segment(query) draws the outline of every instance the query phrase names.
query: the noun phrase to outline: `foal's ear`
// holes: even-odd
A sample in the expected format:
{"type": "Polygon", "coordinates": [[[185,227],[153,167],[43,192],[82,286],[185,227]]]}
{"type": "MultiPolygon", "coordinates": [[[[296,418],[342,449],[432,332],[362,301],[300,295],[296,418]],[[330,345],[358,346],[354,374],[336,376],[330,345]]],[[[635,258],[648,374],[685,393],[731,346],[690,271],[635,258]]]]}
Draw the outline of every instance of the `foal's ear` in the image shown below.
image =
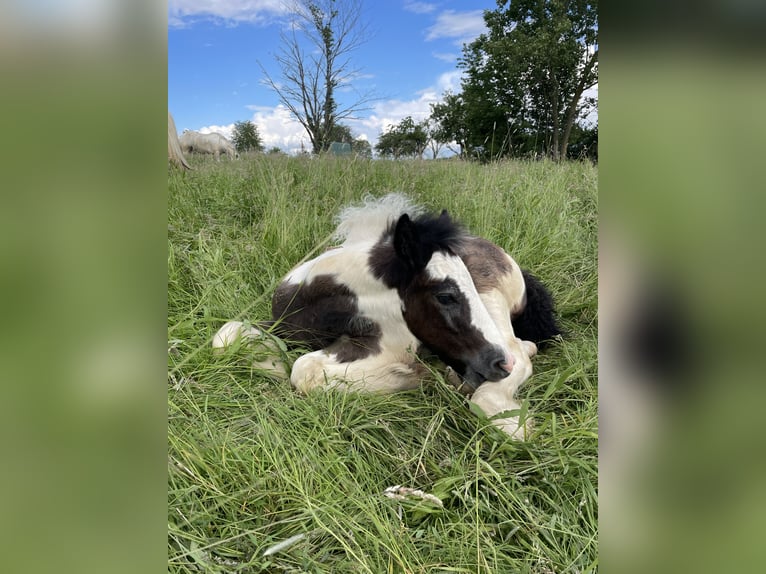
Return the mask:
{"type": "Polygon", "coordinates": [[[395,228],[393,242],[396,255],[413,271],[418,271],[424,268],[430,258],[430,254],[426,252],[420,240],[420,235],[416,227],[407,214],[403,214],[398,220],[395,228]]]}

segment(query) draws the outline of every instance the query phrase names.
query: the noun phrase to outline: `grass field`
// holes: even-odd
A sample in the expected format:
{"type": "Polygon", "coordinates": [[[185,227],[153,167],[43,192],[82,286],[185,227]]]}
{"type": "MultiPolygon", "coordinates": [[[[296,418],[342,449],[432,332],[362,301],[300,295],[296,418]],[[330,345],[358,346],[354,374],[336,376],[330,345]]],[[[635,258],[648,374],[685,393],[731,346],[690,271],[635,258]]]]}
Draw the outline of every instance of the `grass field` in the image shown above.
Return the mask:
{"type": "Polygon", "coordinates": [[[454,161],[388,162],[263,156],[235,162],[194,161],[194,172],[169,172],[168,277],[168,556],[170,572],[281,572],[378,573],[421,572],[552,573],[597,571],[598,564],[597,497],[597,169],[588,163],[511,162],[484,166],[454,161]],[[369,193],[377,196],[400,190],[434,211],[444,207],[476,233],[499,244],[548,284],[569,337],[533,359],[534,374],[518,393],[535,424],[535,432],[528,442],[515,442],[468,408],[468,403],[436,374],[418,390],[387,396],[317,392],[301,397],[286,382],[273,380],[251,368],[247,348],[235,349],[220,356],[212,354],[210,339],[224,321],[239,318],[258,320],[270,318],[270,297],[279,279],[296,263],[327,246],[338,208],[369,193]],[[388,499],[383,492],[395,484],[418,489],[437,498],[388,499]]]}

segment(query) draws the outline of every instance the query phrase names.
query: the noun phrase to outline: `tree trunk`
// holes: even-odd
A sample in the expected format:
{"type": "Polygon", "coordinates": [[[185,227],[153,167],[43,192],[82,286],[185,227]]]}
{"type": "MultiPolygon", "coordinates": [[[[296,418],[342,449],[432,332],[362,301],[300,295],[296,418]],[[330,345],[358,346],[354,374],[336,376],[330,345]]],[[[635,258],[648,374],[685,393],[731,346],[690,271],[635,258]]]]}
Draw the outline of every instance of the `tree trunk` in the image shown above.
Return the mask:
{"type": "Polygon", "coordinates": [[[559,115],[560,101],[559,84],[555,76],[552,72],[552,117],[553,124],[552,129],[552,141],[551,145],[552,153],[552,158],[555,162],[561,160],[559,153],[559,115]]]}
{"type": "Polygon", "coordinates": [[[567,110],[567,115],[565,119],[564,131],[561,143],[560,155],[564,158],[566,157],[568,142],[574,122],[576,118],[578,104],[586,88],[590,87],[594,84],[586,85],[591,78],[591,72],[598,56],[598,50],[595,50],[593,54],[586,64],[579,80],[577,86],[574,96],[567,110]]]}

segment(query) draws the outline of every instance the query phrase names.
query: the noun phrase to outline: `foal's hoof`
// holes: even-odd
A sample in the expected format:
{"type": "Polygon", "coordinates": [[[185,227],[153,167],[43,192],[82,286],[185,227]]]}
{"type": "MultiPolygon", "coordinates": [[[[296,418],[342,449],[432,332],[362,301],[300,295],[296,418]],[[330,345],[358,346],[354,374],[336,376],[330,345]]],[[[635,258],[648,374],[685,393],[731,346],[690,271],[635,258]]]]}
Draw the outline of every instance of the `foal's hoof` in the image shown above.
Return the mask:
{"type": "Polygon", "coordinates": [[[290,377],[291,384],[300,392],[305,394],[313,389],[326,386],[327,382],[327,377],[324,371],[324,367],[327,360],[326,356],[323,356],[321,351],[306,354],[298,358],[293,365],[290,377]]]}
{"type": "Polygon", "coordinates": [[[531,341],[527,341],[519,339],[522,348],[528,357],[530,358],[536,355],[538,351],[538,347],[535,343],[531,341]]]}
{"type": "Polygon", "coordinates": [[[509,417],[507,418],[493,419],[492,423],[509,435],[512,439],[522,441],[528,440],[531,437],[534,427],[532,420],[528,418],[521,425],[518,417],[509,417]]]}
{"type": "Polygon", "coordinates": [[[261,334],[260,331],[252,327],[246,327],[245,324],[237,321],[229,321],[222,326],[214,336],[212,342],[212,346],[215,353],[222,353],[225,348],[235,343],[239,340],[245,338],[254,338],[261,334]]]}

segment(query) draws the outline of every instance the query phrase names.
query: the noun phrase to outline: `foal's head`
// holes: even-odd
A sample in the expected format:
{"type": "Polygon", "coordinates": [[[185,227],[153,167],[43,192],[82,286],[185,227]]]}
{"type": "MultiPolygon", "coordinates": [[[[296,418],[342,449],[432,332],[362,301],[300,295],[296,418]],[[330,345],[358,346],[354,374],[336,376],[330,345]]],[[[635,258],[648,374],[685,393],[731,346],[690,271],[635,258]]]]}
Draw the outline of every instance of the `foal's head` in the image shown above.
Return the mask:
{"type": "Polygon", "coordinates": [[[497,381],[507,377],[513,366],[513,358],[501,334],[480,298],[467,268],[461,259],[453,252],[463,236],[462,231],[444,210],[439,217],[420,216],[413,220],[404,213],[372,252],[371,266],[375,274],[390,286],[397,288],[402,304],[403,317],[409,329],[425,347],[454,369],[471,385],[475,387],[486,381],[497,381]]]}

